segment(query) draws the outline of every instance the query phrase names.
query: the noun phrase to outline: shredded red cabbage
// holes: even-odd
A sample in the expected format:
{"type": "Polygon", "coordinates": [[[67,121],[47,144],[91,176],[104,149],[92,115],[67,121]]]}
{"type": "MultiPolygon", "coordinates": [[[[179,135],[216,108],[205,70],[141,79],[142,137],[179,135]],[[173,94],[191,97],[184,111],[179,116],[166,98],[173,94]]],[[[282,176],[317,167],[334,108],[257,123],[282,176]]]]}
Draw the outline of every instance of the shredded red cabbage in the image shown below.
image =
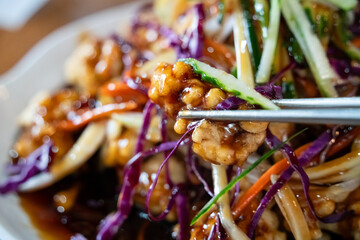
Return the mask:
{"type": "Polygon", "coordinates": [[[342,79],[347,79],[351,76],[356,76],[360,77],[360,68],[352,65],[351,63],[352,59],[347,56],[344,52],[333,45],[328,46],[327,54],[330,63],[332,67],[336,72],[342,79]]]}
{"type": "Polygon", "coordinates": [[[54,152],[52,151],[53,143],[52,141],[47,141],[28,156],[26,158],[20,159],[18,164],[10,167],[10,165],[5,168],[10,169],[11,167],[12,172],[8,173],[8,177],[4,183],[0,185],[0,194],[6,194],[10,192],[17,191],[22,183],[26,182],[27,180],[41,172],[47,171],[50,165],[54,155],[54,152]]]}
{"type": "Polygon", "coordinates": [[[124,77],[124,82],[131,88],[135,90],[137,90],[141,92],[142,93],[147,95],[148,93],[148,88],[134,79],[129,77],[124,77]]]}
{"type": "MultiPolygon", "coordinates": [[[[262,86],[255,87],[255,90],[264,96],[270,99],[281,99],[282,97],[282,88],[279,86],[270,83],[262,86]]],[[[245,103],[246,103],[246,101],[240,98],[233,96],[231,96],[220,103],[216,106],[216,110],[232,110],[236,109],[241,105],[245,103]]]]}
{"type": "MultiPolygon", "coordinates": [[[[162,114],[161,125],[161,130],[162,142],[164,143],[168,141],[167,138],[167,117],[165,113],[162,114]]],[[[165,168],[166,180],[167,184],[171,187],[169,188],[173,187],[173,183],[170,177],[169,165],[168,162],[165,164],[165,168]]],[[[169,153],[168,151],[164,151],[164,160],[169,153]]]]}
{"type": "Polygon", "coordinates": [[[246,103],[246,101],[240,98],[233,96],[231,96],[220,103],[216,106],[216,110],[232,110],[236,109],[241,105],[245,103],[246,103]]]}
{"type": "MultiPolygon", "coordinates": [[[[265,195],[261,201],[253,217],[248,230],[248,234],[249,238],[252,238],[256,227],[258,223],[263,212],[266,208],[279,189],[281,189],[286,182],[289,181],[292,175],[295,171],[293,167],[289,167],[282,173],[276,183],[272,185],[268,192],[265,195]]],[[[309,161],[323,150],[328,144],[331,139],[331,131],[327,130],[317,139],[313,142],[310,146],[298,159],[298,165],[301,167],[305,166],[309,161]]],[[[329,223],[336,222],[344,218],[348,213],[343,211],[342,213],[336,213],[323,218],[317,218],[324,222],[329,223]]],[[[311,209],[311,202],[309,205],[311,209]]],[[[313,216],[317,217],[316,214],[313,216]]]]}
{"type": "Polygon", "coordinates": [[[270,84],[274,84],[282,78],[287,72],[291,70],[296,66],[296,62],[294,61],[292,61],[279,72],[271,78],[269,82],[270,84]]]}
{"type": "Polygon", "coordinates": [[[203,186],[205,191],[207,192],[209,196],[213,197],[213,192],[209,186],[207,182],[202,176],[199,170],[198,162],[196,158],[193,153],[192,148],[192,141],[188,144],[187,165],[195,175],[200,182],[201,182],[203,186]]]}
{"type": "Polygon", "coordinates": [[[186,32],[182,37],[178,35],[170,28],[161,25],[155,22],[141,22],[137,17],[132,25],[133,32],[140,28],[145,28],[154,30],[167,39],[171,47],[176,49],[178,58],[186,58],[190,57],[198,59],[202,56],[202,54],[204,43],[204,36],[203,27],[205,19],[205,13],[202,4],[197,4],[190,10],[192,14],[193,13],[195,17],[190,28],[186,32]]]}
{"type": "Polygon", "coordinates": [[[255,90],[264,96],[270,99],[282,99],[282,89],[281,87],[274,84],[268,83],[270,84],[268,84],[261,86],[255,87],[255,90]]]}
{"type": "MultiPolygon", "coordinates": [[[[299,161],[292,147],[291,147],[287,144],[285,144],[280,150],[284,153],[289,161],[289,163],[293,170],[297,172],[299,174],[303,187],[304,195],[307,202],[311,211],[314,216],[317,216],[311,199],[308,192],[310,186],[310,182],[309,178],[304,169],[300,166],[299,161]]],[[[269,147],[272,148],[281,143],[281,141],[275,136],[271,133],[269,129],[267,129],[267,133],[266,140],[265,140],[269,147]]],[[[330,139],[328,143],[332,140],[330,139]]]]}
{"type": "Polygon", "coordinates": [[[207,240],[214,240],[216,236],[216,227],[217,229],[216,222],[212,227],[208,236],[207,240]]]}
{"type": "Polygon", "coordinates": [[[164,219],[170,211],[174,203],[175,198],[178,193],[178,189],[173,187],[172,191],[167,207],[160,215],[156,217],[151,214],[149,206],[150,204],[150,199],[152,194],[154,190],[161,172],[161,171],[168,161],[178,148],[185,139],[188,134],[195,128],[193,127],[188,129],[184,135],[178,140],[175,146],[172,150],[164,160],[162,164],[161,164],[151,185],[150,186],[146,196],[145,203],[145,210],[147,213],[150,219],[154,221],[159,221],[164,219]]]}
{"type": "MultiPolygon", "coordinates": [[[[107,240],[112,238],[117,232],[119,228],[127,218],[131,210],[132,204],[132,198],[134,191],[134,189],[138,183],[141,170],[141,161],[135,161],[130,165],[126,165],[128,166],[124,172],[124,181],[118,201],[118,209],[116,213],[110,215],[100,224],[100,228],[96,238],[99,240],[107,240]]],[[[150,125],[151,119],[151,112],[155,105],[155,104],[149,101],[145,106],[143,113],[144,113],[144,121],[138,139],[135,150],[138,155],[143,151],[144,145],[146,138],[146,134],[150,125]]]]}
{"type": "Polygon", "coordinates": [[[228,239],[227,234],[226,235],[225,230],[221,224],[221,222],[219,216],[217,215],[216,217],[216,221],[214,225],[214,233],[211,239],[209,235],[208,240],[213,239],[213,240],[217,239],[220,240],[224,240],[228,239]]]}
{"type": "Polygon", "coordinates": [[[183,54],[184,55],[178,57],[184,58],[189,57],[197,58],[196,59],[202,56],[204,43],[204,34],[203,27],[205,19],[205,14],[203,6],[203,4],[197,4],[193,7],[192,11],[195,17],[194,21],[192,22],[192,26],[188,30],[184,36],[182,37],[182,41],[188,49],[188,51],[183,54]]]}
{"type": "Polygon", "coordinates": [[[179,184],[176,186],[179,190],[176,196],[176,203],[177,213],[180,229],[179,227],[179,232],[177,238],[179,240],[186,240],[190,239],[190,225],[189,210],[188,197],[187,199],[188,193],[187,195],[186,186],[183,184],[179,184]]]}
{"type": "MultiPolygon", "coordinates": [[[[135,162],[140,161],[143,159],[156,154],[159,153],[173,149],[177,144],[177,141],[171,141],[173,142],[169,142],[163,143],[155,147],[141,153],[139,153],[133,156],[127,163],[124,168],[124,172],[128,171],[128,170],[135,162]]],[[[182,146],[189,143],[190,139],[189,138],[185,138],[184,141],[181,142],[180,146],[182,146]]]]}
{"type": "Polygon", "coordinates": [[[208,240],[223,240],[227,239],[227,237],[224,233],[223,235],[224,229],[222,227],[218,214],[216,217],[216,220],[210,231],[209,235],[207,239],[208,240]]]}
{"type": "MultiPolygon", "coordinates": [[[[236,201],[239,195],[240,191],[240,181],[236,183],[234,188],[234,192],[230,205],[232,206],[235,202],[236,204],[236,201]]],[[[239,176],[240,175],[242,170],[241,167],[237,167],[236,172],[236,176],[239,176]]]]}
{"type": "MultiPolygon", "coordinates": [[[[100,230],[97,236],[97,240],[104,240],[111,239],[117,232],[119,228],[127,217],[128,216],[118,210],[116,213],[110,214],[104,219],[100,225],[100,230]]],[[[159,146],[150,149],[146,151],[137,153],[132,159],[128,161],[128,162],[124,168],[124,175],[129,176],[134,171],[133,168],[137,164],[141,164],[141,160],[145,158],[156,154],[162,152],[173,149],[177,146],[179,142],[168,142],[160,144],[159,146]]],[[[128,182],[128,184],[124,184],[119,197],[119,205],[120,201],[124,201],[124,198],[120,196],[124,195],[128,196],[132,194],[132,189],[133,191],[134,186],[132,186],[133,182],[128,182]]],[[[126,198],[127,202],[123,205],[124,207],[127,205],[130,212],[131,206],[131,197],[130,200],[126,198]]],[[[186,144],[190,141],[186,137],[180,144],[181,146],[186,144]]]]}
{"type": "Polygon", "coordinates": [[[332,139],[330,140],[328,144],[321,153],[320,156],[319,162],[320,164],[325,162],[327,153],[335,142],[339,135],[339,133],[338,129],[339,129],[341,125],[335,125],[331,130],[332,139]]]}

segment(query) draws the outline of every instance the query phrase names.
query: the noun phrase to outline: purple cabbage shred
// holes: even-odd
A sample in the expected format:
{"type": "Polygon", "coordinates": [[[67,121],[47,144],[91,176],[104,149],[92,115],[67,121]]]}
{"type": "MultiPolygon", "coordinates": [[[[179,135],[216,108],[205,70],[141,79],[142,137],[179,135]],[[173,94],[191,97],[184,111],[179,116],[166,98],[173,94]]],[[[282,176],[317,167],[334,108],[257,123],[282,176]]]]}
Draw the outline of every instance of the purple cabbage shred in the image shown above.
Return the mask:
{"type": "MultiPolygon", "coordinates": [[[[144,109],[144,121],[143,126],[139,135],[136,147],[136,153],[132,159],[130,159],[124,168],[124,184],[122,187],[118,202],[118,210],[114,213],[108,215],[100,224],[99,230],[96,240],[108,240],[113,238],[130,213],[132,205],[132,196],[135,188],[139,180],[141,163],[143,159],[161,152],[172,150],[168,156],[165,159],[159,170],[157,175],[152,185],[154,187],[161,171],[165,164],[178,147],[189,143],[189,138],[185,136],[196,126],[192,126],[177,142],[166,142],[159,145],[146,151],[143,151],[146,134],[150,124],[151,110],[156,106],[152,103],[148,102],[144,109]]],[[[172,206],[178,201],[182,202],[181,198],[178,200],[177,197],[183,190],[179,185],[174,185],[172,191],[168,205],[164,213],[154,219],[160,220],[166,217],[167,213],[171,210],[172,206]]],[[[149,198],[152,192],[152,188],[150,188],[148,194],[149,198]]],[[[187,236],[186,233],[179,233],[183,236],[187,236]]],[[[144,206],[148,209],[148,201],[144,206]]],[[[148,216],[152,219],[152,214],[148,216]]],[[[181,221],[185,222],[184,217],[181,221]]]]}
{"type": "MultiPolygon", "coordinates": [[[[298,170],[303,167],[307,165],[311,159],[321,152],[328,144],[332,137],[330,130],[327,130],[318,138],[313,142],[310,146],[298,159],[298,161],[295,160],[293,156],[292,150],[287,147],[281,150],[285,151],[291,160],[289,158],[289,161],[293,160],[293,164],[289,167],[281,174],[279,178],[270,188],[261,201],[253,217],[248,230],[248,234],[249,238],[252,238],[256,227],[260,219],[262,214],[275,195],[284,185],[291,177],[294,172],[294,168],[298,170]]],[[[311,200],[307,197],[308,193],[306,191],[305,196],[308,201],[310,209],[314,215],[319,220],[326,223],[331,223],[339,221],[345,217],[348,213],[347,212],[335,213],[328,216],[322,218],[318,218],[315,213],[311,200]]],[[[306,179],[308,178],[301,174],[303,184],[305,183],[304,190],[305,192],[309,184],[306,179]]],[[[267,142],[272,144],[276,143],[271,143],[273,139],[268,139],[267,142]]]]}
{"type": "Polygon", "coordinates": [[[141,22],[138,17],[134,20],[132,27],[133,32],[140,28],[145,28],[149,29],[154,30],[169,41],[169,46],[174,47],[177,52],[178,58],[185,58],[190,57],[198,59],[202,56],[202,54],[204,43],[204,32],[203,27],[205,19],[205,14],[204,9],[202,4],[196,4],[190,11],[194,16],[194,21],[190,27],[183,36],[180,36],[176,33],[170,28],[161,25],[156,22],[141,22]]]}
{"type": "Polygon", "coordinates": [[[194,155],[192,149],[192,141],[191,141],[188,146],[188,151],[187,158],[188,158],[187,162],[187,166],[190,166],[190,169],[192,173],[194,173],[197,178],[202,184],[204,188],[204,189],[208,194],[211,198],[212,197],[214,196],[213,192],[209,186],[208,182],[207,182],[201,174],[199,170],[199,166],[197,159],[194,155]]]}
{"type": "Polygon", "coordinates": [[[176,187],[179,189],[177,194],[175,198],[176,198],[176,207],[179,224],[180,228],[179,227],[179,232],[177,238],[179,240],[186,240],[190,239],[190,224],[189,207],[186,188],[187,187],[183,184],[178,184],[176,187]]]}
{"type": "MultiPolygon", "coordinates": [[[[130,213],[132,205],[132,198],[134,191],[134,189],[138,183],[141,170],[141,161],[134,161],[131,165],[127,165],[127,167],[124,172],[124,183],[121,190],[118,201],[117,212],[108,216],[100,225],[100,228],[96,238],[98,240],[108,240],[112,238],[117,232],[119,228],[127,218],[130,213]]],[[[144,145],[146,138],[146,134],[149,128],[151,120],[151,112],[155,105],[149,101],[146,105],[143,112],[144,114],[144,121],[138,139],[135,150],[136,154],[135,156],[139,155],[143,151],[144,145]]]]}
{"type": "Polygon", "coordinates": [[[149,206],[150,206],[150,199],[153,192],[157,183],[159,177],[162,169],[166,165],[170,158],[181,145],[181,144],[185,139],[190,132],[195,128],[193,127],[188,129],[186,133],[178,140],[175,146],[170,153],[169,153],[160,166],[151,185],[150,186],[145,199],[145,210],[147,213],[150,219],[154,221],[159,221],[165,219],[165,218],[168,214],[173,206],[176,197],[179,192],[177,187],[176,186],[172,188],[172,192],[168,204],[166,208],[160,215],[155,217],[151,214],[149,206]]]}
{"type": "MultiPolygon", "coordinates": [[[[255,90],[264,96],[270,99],[282,99],[282,88],[279,86],[270,83],[262,86],[255,87],[255,90]]],[[[241,105],[246,103],[246,101],[240,98],[233,96],[231,96],[220,103],[216,106],[216,110],[232,110],[236,109],[241,105]]]]}
{"type": "Polygon", "coordinates": [[[52,151],[53,143],[52,141],[47,141],[28,156],[25,158],[19,160],[18,164],[14,165],[10,164],[4,168],[9,170],[7,179],[4,184],[0,184],[0,194],[6,194],[10,192],[16,191],[19,189],[20,185],[39,173],[43,172],[48,170],[54,156],[54,152],[52,151]]]}

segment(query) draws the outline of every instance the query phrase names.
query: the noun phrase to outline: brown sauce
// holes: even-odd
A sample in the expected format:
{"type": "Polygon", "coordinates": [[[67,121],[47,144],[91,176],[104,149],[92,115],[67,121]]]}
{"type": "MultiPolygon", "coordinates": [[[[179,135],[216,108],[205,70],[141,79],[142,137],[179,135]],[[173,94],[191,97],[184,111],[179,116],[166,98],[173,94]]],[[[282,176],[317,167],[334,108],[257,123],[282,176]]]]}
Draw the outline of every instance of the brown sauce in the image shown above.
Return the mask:
{"type": "Polygon", "coordinates": [[[39,238],[42,239],[54,240],[69,239],[73,233],[62,224],[56,211],[52,203],[51,198],[48,198],[47,194],[42,192],[38,192],[36,193],[28,193],[19,195],[20,199],[20,204],[30,218],[30,220],[34,227],[38,230],[39,238]]]}
{"type": "MultiPolygon", "coordinates": [[[[25,193],[19,194],[21,206],[28,215],[34,227],[38,230],[39,238],[48,240],[67,239],[79,232],[88,239],[95,239],[100,221],[110,213],[116,210],[116,205],[119,188],[116,173],[114,169],[104,169],[100,170],[96,160],[92,159],[90,162],[76,173],[55,184],[47,189],[31,193],[25,193]],[[58,209],[53,198],[58,193],[72,188],[79,185],[75,203],[67,210],[58,209]]],[[[118,235],[113,239],[120,239],[124,240],[131,239],[172,239],[173,224],[165,222],[151,222],[147,219],[147,215],[133,207],[130,216],[120,229],[118,235]]]]}

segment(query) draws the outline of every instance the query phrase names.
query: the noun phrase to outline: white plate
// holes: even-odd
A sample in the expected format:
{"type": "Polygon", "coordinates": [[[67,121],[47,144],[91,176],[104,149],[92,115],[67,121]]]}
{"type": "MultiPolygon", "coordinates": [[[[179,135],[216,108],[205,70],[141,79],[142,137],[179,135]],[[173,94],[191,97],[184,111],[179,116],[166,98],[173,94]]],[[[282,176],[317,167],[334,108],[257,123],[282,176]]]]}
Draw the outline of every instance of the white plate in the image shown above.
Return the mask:
{"type": "MultiPolygon", "coordinates": [[[[9,158],[8,152],[15,138],[18,128],[16,121],[18,115],[36,93],[42,90],[53,90],[64,84],[63,66],[66,59],[75,47],[79,34],[86,31],[102,36],[107,36],[116,30],[122,32],[129,26],[129,22],[134,13],[142,2],[138,2],[118,6],[89,16],[65,26],[49,35],[41,41],[12,69],[7,73],[0,77],[0,173],[2,173],[3,166],[9,158]]],[[[32,226],[27,216],[22,210],[18,203],[17,195],[11,194],[6,196],[0,196],[0,240],[14,240],[25,239],[30,240],[39,238],[37,232],[32,226]]]]}

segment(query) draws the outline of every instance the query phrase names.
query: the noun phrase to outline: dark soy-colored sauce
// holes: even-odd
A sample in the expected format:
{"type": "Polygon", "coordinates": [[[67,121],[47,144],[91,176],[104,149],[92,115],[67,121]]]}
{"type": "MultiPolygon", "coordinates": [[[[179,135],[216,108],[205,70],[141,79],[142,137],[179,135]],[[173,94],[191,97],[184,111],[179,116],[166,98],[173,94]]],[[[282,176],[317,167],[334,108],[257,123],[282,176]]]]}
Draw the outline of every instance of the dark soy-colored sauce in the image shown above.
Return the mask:
{"type": "MultiPolygon", "coordinates": [[[[115,169],[103,169],[99,168],[97,162],[92,159],[89,163],[76,173],[55,184],[47,189],[31,193],[25,193],[19,194],[21,205],[30,218],[31,222],[38,231],[40,239],[48,239],[52,240],[63,239],[69,239],[73,235],[80,233],[89,239],[95,239],[100,221],[108,214],[116,210],[117,199],[119,188],[115,169]],[[79,186],[75,204],[69,209],[65,211],[59,211],[54,203],[54,195],[60,192],[71,188],[75,186],[79,186]]],[[[173,224],[165,222],[154,223],[149,221],[146,215],[134,207],[131,214],[119,231],[115,239],[127,240],[128,239],[155,239],[159,240],[164,239],[172,239],[172,235],[173,224]]]]}

